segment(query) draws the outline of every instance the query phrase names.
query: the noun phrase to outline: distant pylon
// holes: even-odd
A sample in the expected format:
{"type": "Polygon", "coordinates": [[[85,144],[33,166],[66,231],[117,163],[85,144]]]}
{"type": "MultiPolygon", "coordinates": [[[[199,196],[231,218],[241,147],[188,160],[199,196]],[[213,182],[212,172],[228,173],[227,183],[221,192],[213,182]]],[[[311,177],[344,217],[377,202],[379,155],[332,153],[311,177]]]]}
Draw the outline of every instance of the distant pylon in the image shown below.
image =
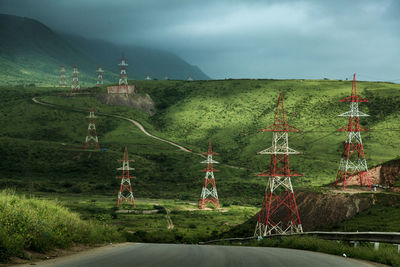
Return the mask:
{"type": "Polygon", "coordinates": [[[337,186],[338,182],[343,181],[343,190],[345,190],[347,182],[355,175],[358,174],[359,180],[361,186],[365,184],[371,189],[371,185],[367,163],[365,157],[360,131],[368,130],[360,126],[358,117],[370,116],[358,110],[358,102],[367,102],[369,101],[358,96],[357,91],[355,73],[353,77],[352,92],[351,96],[341,100],[341,102],[350,102],[350,111],[340,114],[341,117],[349,117],[349,122],[347,126],[337,130],[340,131],[347,131],[347,136],[342,153],[338,171],[335,186],[337,186]]]}
{"type": "Polygon", "coordinates": [[[121,63],[118,65],[121,66],[120,76],[118,89],[118,93],[119,93],[121,89],[125,89],[125,92],[128,92],[128,86],[127,75],[126,68],[128,65],[126,62],[126,60],[124,54],[122,54],[121,63]]]}
{"type": "Polygon", "coordinates": [[[123,163],[122,167],[121,167],[116,170],[122,170],[122,174],[123,175],[116,177],[121,179],[120,190],[118,194],[117,203],[117,208],[122,201],[131,202],[131,204],[135,206],[135,203],[130,180],[131,178],[135,178],[134,176],[130,176],[130,171],[134,171],[134,168],[130,168],[129,163],[135,161],[128,158],[128,150],[126,146],[125,145],[125,150],[124,152],[123,159],[118,161],[123,163]]]}
{"type": "Polygon", "coordinates": [[[86,136],[84,148],[85,150],[89,148],[93,148],[97,150],[100,150],[100,148],[97,134],[96,130],[95,121],[96,116],[94,114],[94,110],[93,107],[90,111],[89,116],[86,117],[89,119],[87,135],[86,136]]]}
{"type": "Polygon", "coordinates": [[[71,93],[80,92],[80,87],[78,75],[79,74],[78,69],[76,65],[74,65],[74,67],[72,79],[71,89],[71,93]]]}
{"type": "Polygon", "coordinates": [[[297,132],[300,130],[288,125],[283,100],[282,94],[280,94],[275,112],[275,119],[273,124],[260,131],[266,131],[273,132],[272,146],[258,153],[259,154],[271,154],[270,169],[257,175],[269,177],[268,184],[265,191],[265,195],[263,201],[263,206],[260,212],[257,224],[255,230],[255,236],[263,236],[275,234],[283,234],[303,231],[291,181],[292,176],[302,176],[289,170],[289,155],[300,153],[288,147],[288,132],[297,132]]]}
{"type": "Polygon", "coordinates": [[[64,65],[62,65],[60,71],[59,87],[65,87],[67,86],[66,75],[65,69],[64,65]]]}
{"type": "Polygon", "coordinates": [[[96,86],[98,87],[102,87],[103,85],[103,78],[102,76],[104,71],[103,70],[101,66],[99,66],[97,70],[98,77],[96,86]]]}
{"type": "Polygon", "coordinates": [[[217,155],[219,154],[212,151],[211,138],[209,141],[208,151],[204,153],[201,154],[203,155],[207,155],[207,160],[200,162],[207,164],[207,167],[201,172],[206,172],[204,183],[201,194],[199,202],[199,205],[198,205],[200,209],[204,209],[207,205],[208,203],[212,203],[217,210],[219,207],[219,201],[216,186],[214,175],[214,172],[218,172],[219,171],[213,168],[213,164],[218,164],[218,162],[213,160],[212,157],[213,155],[217,155]]]}

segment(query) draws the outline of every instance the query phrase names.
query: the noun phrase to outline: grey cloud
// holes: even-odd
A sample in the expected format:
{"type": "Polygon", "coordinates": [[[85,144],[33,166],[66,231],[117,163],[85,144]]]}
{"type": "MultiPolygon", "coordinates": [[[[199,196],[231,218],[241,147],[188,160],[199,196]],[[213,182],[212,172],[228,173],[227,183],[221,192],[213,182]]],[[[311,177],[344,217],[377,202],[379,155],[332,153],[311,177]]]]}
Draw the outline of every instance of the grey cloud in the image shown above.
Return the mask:
{"type": "Polygon", "coordinates": [[[201,1],[159,0],[136,1],[74,0],[57,1],[51,0],[0,0],[0,12],[26,16],[38,19],[57,31],[70,31],[89,38],[99,38],[118,43],[142,45],[166,49],[179,55],[193,64],[197,65],[214,78],[234,77],[309,78],[344,78],[354,72],[365,74],[365,79],[393,80],[400,79],[399,53],[400,41],[400,1],[392,0],[362,0],[350,1],[340,0],[334,1],[312,0],[307,1],[295,0],[278,1],[244,0],[201,1]]]}

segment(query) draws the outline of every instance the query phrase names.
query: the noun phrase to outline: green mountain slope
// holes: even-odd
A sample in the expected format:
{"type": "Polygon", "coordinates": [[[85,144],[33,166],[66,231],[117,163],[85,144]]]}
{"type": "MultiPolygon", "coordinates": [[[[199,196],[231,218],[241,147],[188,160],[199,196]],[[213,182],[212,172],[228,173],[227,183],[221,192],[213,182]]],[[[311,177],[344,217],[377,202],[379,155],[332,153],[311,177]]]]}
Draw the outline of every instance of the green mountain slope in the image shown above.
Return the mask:
{"type": "MultiPolygon", "coordinates": [[[[216,176],[219,195],[223,200],[259,205],[266,185],[266,178],[254,176],[269,166],[269,157],[255,154],[271,145],[271,133],[257,131],[271,124],[279,92],[283,93],[290,124],[298,128],[302,132],[289,134],[289,143],[292,148],[303,153],[290,158],[291,168],[305,176],[293,178],[293,182],[296,187],[318,186],[330,183],[335,179],[345,134],[335,130],[347,124],[346,119],[336,116],[350,109],[349,105],[338,101],[351,93],[351,81],[281,80],[227,80],[223,81],[135,81],[140,93],[147,92],[156,103],[156,114],[150,118],[144,112],[125,107],[119,107],[102,104],[93,96],[60,97],[59,91],[39,88],[25,89],[3,88],[1,92],[0,125],[8,125],[0,129],[0,152],[4,159],[0,163],[0,187],[14,186],[28,189],[30,178],[36,190],[62,192],[100,192],[111,194],[118,185],[114,179],[123,147],[127,144],[131,156],[135,159],[137,196],[186,199],[197,200],[203,177],[201,159],[198,155],[184,153],[169,145],[149,138],[128,122],[100,116],[96,121],[101,147],[109,148],[107,152],[90,154],[74,149],[83,145],[87,127],[87,114],[62,109],[56,110],[34,104],[30,99],[38,94],[42,100],[65,106],[87,108],[93,105],[98,111],[126,116],[140,121],[149,132],[183,145],[197,153],[206,151],[208,138],[212,138],[214,151],[220,153],[217,160],[223,163],[217,167],[221,170],[216,176]],[[23,110],[31,110],[26,115],[23,110]]],[[[399,157],[398,148],[400,144],[398,114],[400,107],[400,85],[388,83],[358,82],[360,96],[367,98],[371,102],[359,104],[361,110],[371,115],[360,123],[372,131],[362,133],[368,164],[372,166],[399,157]]]]}
{"type": "MultiPolygon", "coordinates": [[[[138,85],[155,99],[158,111],[152,120],[161,132],[172,139],[190,146],[199,147],[206,142],[210,136],[213,140],[215,150],[219,152],[223,162],[247,168],[251,174],[248,179],[259,180],[252,175],[265,169],[269,163],[269,157],[255,154],[271,145],[272,133],[257,131],[272,124],[279,92],[283,93],[290,124],[298,128],[302,132],[289,134],[289,145],[303,154],[292,156],[290,162],[294,170],[304,174],[304,177],[294,179],[297,185],[318,185],[334,182],[346,133],[337,131],[349,122],[338,115],[349,110],[349,103],[338,102],[351,94],[351,81],[293,80],[226,80],[224,81],[209,81],[189,83],[182,82],[170,83],[154,82],[151,86],[144,83],[138,85]]],[[[360,122],[371,131],[362,133],[368,165],[372,166],[399,157],[400,140],[398,136],[400,128],[399,116],[400,104],[400,85],[390,83],[358,82],[358,89],[361,96],[367,98],[370,102],[360,104],[360,110],[370,115],[360,122]]]]}
{"type": "Polygon", "coordinates": [[[98,62],[107,68],[119,73],[118,64],[121,57],[121,52],[125,53],[128,63],[128,79],[133,79],[142,80],[148,75],[152,78],[162,80],[167,76],[171,79],[186,80],[189,76],[196,80],[206,80],[211,79],[196,66],[192,66],[177,56],[169,52],[160,50],[147,48],[136,46],[120,46],[100,40],[89,40],[82,37],[69,34],[61,34],[62,37],[67,40],[75,47],[90,57],[93,61],[98,62]]]}
{"type": "MultiPolygon", "coordinates": [[[[32,84],[51,85],[58,84],[60,65],[65,64],[67,73],[67,83],[70,84],[73,64],[77,64],[80,72],[80,82],[85,86],[90,86],[94,84],[97,78],[95,73],[97,66],[91,59],[70,45],[63,39],[49,28],[41,23],[32,19],[8,15],[0,15],[0,35],[2,38],[0,45],[0,78],[2,84],[32,84]]],[[[104,77],[106,81],[111,80],[115,80],[119,76],[109,73],[104,77]]]]}
{"type": "Polygon", "coordinates": [[[187,79],[190,75],[195,79],[210,79],[200,69],[187,63],[178,57],[168,52],[137,47],[119,47],[103,41],[91,41],[80,37],[56,33],[46,26],[35,20],[22,17],[0,14],[0,84],[7,85],[26,85],[30,84],[43,85],[58,85],[60,65],[65,64],[67,75],[67,82],[70,86],[73,65],[77,63],[80,73],[80,83],[84,86],[92,86],[96,83],[97,77],[96,68],[101,64],[105,70],[103,77],[105,83],[116,83],[119,78],[118,64],[123,50],[129,58],[128,79],[143,79],[148,74],[155,78],[163,79],[167,74],[170,78],[179,79],[187,79]]]}

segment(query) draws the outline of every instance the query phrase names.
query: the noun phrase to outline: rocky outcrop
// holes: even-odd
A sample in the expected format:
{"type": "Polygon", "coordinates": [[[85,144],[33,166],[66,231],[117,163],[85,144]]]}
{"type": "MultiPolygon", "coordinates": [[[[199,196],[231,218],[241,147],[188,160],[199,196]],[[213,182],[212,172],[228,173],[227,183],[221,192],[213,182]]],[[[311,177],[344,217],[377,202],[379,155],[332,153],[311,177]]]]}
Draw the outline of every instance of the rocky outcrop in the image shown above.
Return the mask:
{"type": "MultiPolygon", "coordinates": [[[[393,160],[380,165],[378,165],[369,169],[370,179],[371,183],[373,184],[377,184],[390,187],[391,186],[395,183],[400,173],[400,160],[393,160]]],[[[347,185],[359,185],[359,180],[360,178],[358,174],[351,176],[347,183],[347,185]]],[[[340,186],[343,183],[339,183],[340,186]]]]}
{"type": "MultiPolygon", "coordinates": [[[[325,229],[351,219],[375,205],[394,207],[400,208],[400,195],[381,193],[360,193],[352,194],[332,192],[319,193],[311,192],[302,192],[296,191],[295,194],[300,217],[304,231],[316,231],[325,229]]],[[[233,227],[230,231],[225,233],[220,236],[221,238],[236,237],[243,237],[252,236],[259,216],[258,213],[244,223],[233,227]]],[[[281,219],[286,219],[288,212],[282,210],[278,217],[281,219]]]]}
{"type": "Polygon", "coordinates": [[[132,107],[132,108],[145,111],[150,116],[154,114],[154,103],[150,96],[147,94],[143,95],[133,94],[135,95],[113,94],[100,94],[102,95],[98,95],[98,98],[102,103],[111,105],[124,106],[132,107]]]}
{"type": "Polygon", "coordinates": [[[362,194],[349,195],[343,194],[325,194],[301,192],[295,193],[302,224],[304,231],[310,231],[315,230],[318,226],[330,225],[344,221],[352,218],[357,214],[371,207],[374,203],[373,195],[369,194],[364,195],[362,194]]]}

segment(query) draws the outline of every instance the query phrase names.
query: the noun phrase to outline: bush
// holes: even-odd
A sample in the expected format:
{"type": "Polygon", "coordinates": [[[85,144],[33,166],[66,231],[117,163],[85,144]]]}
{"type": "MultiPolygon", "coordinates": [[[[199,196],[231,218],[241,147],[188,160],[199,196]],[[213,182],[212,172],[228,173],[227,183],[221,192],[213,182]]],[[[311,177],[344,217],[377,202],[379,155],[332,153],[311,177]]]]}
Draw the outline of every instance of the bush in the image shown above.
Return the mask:
{"type": "Polygon", "coordinates": [[[122,240],[122,236],[117,232],[115,228],[90,221],[84,221],[80,219],[78,214],[72,212],[55,201],[43,200],[32,198],[29,199],[24,196],[20,196],[11,191],[5,190],[0,192],[0,260],[5,261],[13,256],[23,256],[24,250],[28,249],[40,252],[45,252],[54,248],[66,248],[78,243],[90,244],[122,240]]]}

